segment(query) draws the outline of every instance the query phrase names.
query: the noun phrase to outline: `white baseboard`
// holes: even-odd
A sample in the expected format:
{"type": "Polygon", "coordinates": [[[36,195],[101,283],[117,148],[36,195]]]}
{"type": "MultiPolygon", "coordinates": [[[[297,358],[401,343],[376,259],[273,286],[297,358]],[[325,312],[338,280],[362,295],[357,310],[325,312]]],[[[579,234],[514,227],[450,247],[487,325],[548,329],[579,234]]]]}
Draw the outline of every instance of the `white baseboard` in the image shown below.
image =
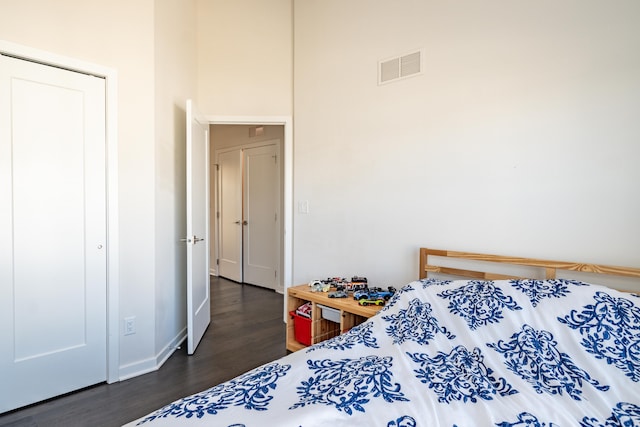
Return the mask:
{"type": "Polygon", "coordinates": [[[186,329],[185,328],[175,337],[154,357],[135,362],[127,365],[120,366],[119,373],[119,381],[122,381],[141,375],[158,370],[181,344],[187,338],[186,329]]]}
{"type": "Polygon", "coordinates": [[[158,370],[166,361],[181,345],[187,338],[187,331],[185,327],[171,342],[164,347],[160,353],[156,356],[157,368],[158,370]]]}

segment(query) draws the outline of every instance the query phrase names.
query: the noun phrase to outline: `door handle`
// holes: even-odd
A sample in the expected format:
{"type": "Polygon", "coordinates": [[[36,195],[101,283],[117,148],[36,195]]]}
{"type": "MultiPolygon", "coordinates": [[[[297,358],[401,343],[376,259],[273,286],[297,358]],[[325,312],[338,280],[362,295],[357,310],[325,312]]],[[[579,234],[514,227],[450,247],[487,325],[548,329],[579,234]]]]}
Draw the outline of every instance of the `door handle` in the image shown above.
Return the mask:
{"type": "Polygon", "coordinates": [[[241,223],[246,226],[247,224],[248,226],[248,221],[245,220],[241,223]]]}
{"type": "Polygon", "coordinates": [[[241,221],[239,220],[234,222],[236,223],[234,224],[240,225],[241,223],[241,221]]]}
{"type": "Polygon", "coordinates": [[[205,240],[204,238],[199,238],[195,236],[192,237],[194,238],[180,238],[179,241],[182,242],[190,243],[193,241],[194,244],[205,240]]]}

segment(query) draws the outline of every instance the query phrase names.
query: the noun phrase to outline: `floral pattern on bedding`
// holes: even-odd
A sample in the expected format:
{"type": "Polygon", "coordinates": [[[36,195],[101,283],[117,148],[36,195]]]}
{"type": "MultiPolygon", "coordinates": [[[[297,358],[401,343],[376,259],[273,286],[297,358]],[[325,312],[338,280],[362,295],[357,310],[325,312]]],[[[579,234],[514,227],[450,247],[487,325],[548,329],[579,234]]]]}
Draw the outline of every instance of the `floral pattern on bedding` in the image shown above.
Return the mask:
{"type": "Polygon", "coordinates": [[[400,384],[393,383],[392,358],[388,357],[367,356],[357,359],[343,359],[336,361],[329,360],[307,361],[308,366],[316,375],[303,382],[298,388],[299,402],[293,405],[290,409],[295,409],[306,405],[319,404],[333,406],[339,411],[343,411],[351,416],[354,411],[365,412],[365,405],[370,402],[371,398],[380,397],[388,402],[408,400],[400,390],[400,384]]]}
{"type": "Polygon", "coordinates": [[[475,403],[479,399],[492,400],[494,395],[507,396],[518,392],[503,378],[495,378],[493,370],[483,363],[483,357],[479,349],[475,348],[471,351],[460,344],[449,353],[438,352],[433,358],[423,353],[407,354],[421,368],[415,370],[417,378],[435,392],[438,398],[438,402],[447,403],[454,401],[470,402],[475,403]]]}
{"type": "Polygon", "coordinates": [[[626,402],[619,402],[612,410],[611,416],[601,422],[594,418],[584,417],[580,423],[580,427],[627,427],[640,426],[640,406],[638,405],[626,402]]]}
{"type": "Polygon", "coordinates": [[[417,425],[416,421],[413,417],[406,415],[405,415],[393,420],[392,420],[387,423],[387,427],[416,427],[417,425]]]}
{"type": "Polygon", "coordinates": [[[581,400],[581,388],[583,381],[590,384],[599,390],[606,391],[610,387],[601,385],[586,372],[575,365],[569,355],[558,350],[558,343],[550,332],[543,330],[536,330],[525,323],[520,332],[514,333],[509,341],[501,340],[494,344],[486,344],[504,355],[506,367],[531,384],[537,393],[561,394],[565,392],[575,400],[581,400]]]}
{"type": "Polygon", "coordinates": [[[455,335],[451,334],[447,329],[439,325],[437,320],[432,314],[431,304],[427,302],[421,302],[417,297],[410,301],[407,309],[400,309],[397,313],[381,317],[390,324],[386,329],[387,334],[392,337],[394,344],[400,344],[407,340],[412,340],[418,343],[426,345],[438,333],[444,334],[448,339],[454,339],[455,335]]]}
{"type": "Polygon", "coordinates": [[[190,426],[300,427],[365,425],[395,427],[423,427],[437,425],[444,427],[496,426],[501,427],[554,427],[579,425],[583,427],[640,426],[640,299],[633,295],[582,282],[563,280],[480,280],[460,281],[425,279],[400,288],[379,314],[341,335],[257,368],[234,379],[168,405],[128,425],[147,424],[153,427],[190,426]]]}
{"type": "Polygon", "coordinates": [[[540,421],[539,418],[527,412],[523,412],[517,415],[517,420],[511,422],[505,421],[495,424],[499,427],[559,427],[558,425],[551,422],[548,423],[540,421]]]}
{"type": "Polygon", "coordinates": [[[580,281],[563,279],[544,280],[524,279],[520,279],[516,280],[510,280],[509,283],[514,287],[525,294],[529,299],[535,308],[544,298],[559,298],[564,297],[570,293],[569,286],[567,285],[582,286],[586,286],[586,284],[580,281]]]}
{"type": "Polygon", "coordinates": [[[350,333],[340,335],[331,340],[326,340],[310,347],[305,351],[310,352],[321,349],[346,350],[353,348],[355,345],[360,344],[370,348],[379,348],[376,338],[373,336],[372,329],[373,325],[370,323],[363,323],[351,329],[350,333]]]}
{"type": "Polygon", "coordinates": [[[621,297],[615,298],[603,292],[597,292],[594,297],[595,303],[584,306],[581,311],[573,310],[566,316],[557,319],[573,329],[578,330],[583,338],[581,343],[587,351],[599,359],[605,360],[607,364],[614,365],[635,382],[640,382],[640,307],[634,305],[632,301],[621,297]]]}
{"type": "Polygon", "coordinates": [[[515,310],[523,310],[512,297],[504,295],[503,291],[492,282],[486,281],[472,280],[460,287],[443,291],[438,296],[449,300],[449,309],[451,313],[458,315],[465,319],[470,329],[475,330],[482,326],[492,323],[496,323],[503,319],[503,313],[504,309],[515,310]]]}
{"type": "Polygon", "coordinates": [[[204,392],[192,395],[168,406],[142,420],[140,424],[169,416],[190,418],[194,417],[201,418],[206,415],[214,415],[231,406],[241,406],[248,410],[265,411],[273,397],[270,393],[275,390],[279,379],[287,374],[291,367],[290,365],[282,365],[278,363],[271,363],[250,372],[228,382],[214,387],[204,392]]]}

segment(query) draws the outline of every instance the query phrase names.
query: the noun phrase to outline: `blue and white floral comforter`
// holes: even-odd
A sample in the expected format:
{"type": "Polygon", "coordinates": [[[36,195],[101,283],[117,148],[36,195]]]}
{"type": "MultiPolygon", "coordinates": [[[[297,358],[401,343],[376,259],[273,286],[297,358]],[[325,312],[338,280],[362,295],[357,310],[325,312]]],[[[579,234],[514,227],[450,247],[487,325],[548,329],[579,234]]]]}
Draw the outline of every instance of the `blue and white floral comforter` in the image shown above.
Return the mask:
{"type": "Polygon", "coordinates": [[[294,426],[414,426],[418,427],[513,426],[640,426],[640,297],[603,287],[570,280],[452,281],[427,279],[411,283],[402,288],[379,314],[345,334],[292,354],[202,392],[179,400],[130,424],[148,426],[245,426],[249,427],[294,426]]]}

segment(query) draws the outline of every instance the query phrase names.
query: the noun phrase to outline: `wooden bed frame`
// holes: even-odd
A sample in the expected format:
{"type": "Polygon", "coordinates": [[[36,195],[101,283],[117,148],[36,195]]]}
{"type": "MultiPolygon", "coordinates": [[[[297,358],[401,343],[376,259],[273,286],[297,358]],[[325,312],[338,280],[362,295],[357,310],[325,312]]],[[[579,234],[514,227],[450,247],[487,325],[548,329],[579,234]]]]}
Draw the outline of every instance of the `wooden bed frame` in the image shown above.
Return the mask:
{"type": "MultiPolygon", "coordinates": [[[[555,279],[559,270],[566,271],[601,274],[611,276],[620,276],[635,279],[640,279],[640,268],[623,267],[591,264],[565,262],[526,258],[482,254],[466,252],[420,248],[420,268],[419,279],[425,279],[429,273],[435,273],[466,278],[488,280],[516,279],[527,278],[555,279]],[[539,270],[538,275],[544,277],[531,277],[527,274],[521,275],[516,274],[491,272],[490,268],[494,271],[499,270],[502,265],[515,265],[520,267],[539,270]],[[454,267],[439,265],[434,261],[438,261],[437,257],[456,260],[455,265],[462,264],[466,261],[472,261],[474,267],[454,267]]],[[[640,289],[640,282],[637,282],[639,291],[640,289]]]]}

